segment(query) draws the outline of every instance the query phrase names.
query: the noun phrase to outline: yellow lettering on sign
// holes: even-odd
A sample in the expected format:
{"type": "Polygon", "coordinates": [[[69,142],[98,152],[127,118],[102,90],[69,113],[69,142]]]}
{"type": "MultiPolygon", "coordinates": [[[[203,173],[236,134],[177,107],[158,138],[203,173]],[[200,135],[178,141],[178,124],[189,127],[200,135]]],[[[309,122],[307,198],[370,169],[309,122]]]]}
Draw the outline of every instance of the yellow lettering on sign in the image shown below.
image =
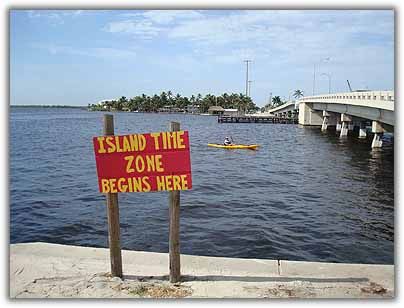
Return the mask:
{"type": "Polygon", "coordinates": [[[146,155],[146,159],[147,169],[148,172],[155,171],[155,156],[153,155],[146,155]]]}
{"type": "Polygon", "coordinates": [[[132,178],[128,178],[127,181],[128,188],[128,192],[133,192],[133,187],[132,178]]]}
{"type": "Polygon", "coordinates": [[[180,175],[181,179],[182,186],[182,190],[187,190],[188,188],[188,186],[187,175],[180,175]]]}
{"type": "Polygon", "coordinates": [[[144,186],[142,191],[145,192],[149,192],[151,190],[151,186],[149,182],[149,178],[150,177],[146,176],[142,178],[142,183],[144,186]]]}
{"type": "Polygon", "coordinates": [[[168,136],[169,140],[172,140],[172,148],[175,149],[177,148],[177,145],[176,132],[171,132],[173,133],[168,132],[168,136]]]}
{"type": "Polygon", "coordinates": [[[184,149],[185,147],[183,136],[184,135],[184,131],[178,131],[176,132],[177,140],[177,145],[178,149],[184,149]]]}
{"type": "Polygon", "coordinates": [[[164,132],[162,132],[162,137],[163,149],[167,149],[167,142],[166,133],[164,132]]]}
{"type": "Polygon", "coordinates": [[[181,190],[181,186],[180,183],[181,179],[180,176],[176,175],[174,175],[173,178],[173,190],[181,190]]]}
{"type": "Polygon", "coordinates": [[[156,155],[155,156],[155,163],[156,171],[159,172],[164,172],[164,168],[162,166],[162,155],[160,154],[156,155]]]}
{"type": "Polygon", "coordinates": [[[152,138],[153,136],[154,142],[156,151],[157,150],[159,150],[159,139],[160,133],[152,133],[150,134],[152,138]]]}
{"type": "Polygon", "coordinates": [[[139,155],[137,156],[126,156],[123,158],[127,161],[126,168],[126,172],[129,173],[138,172],[140,173],[146,170],[148,172],[164,172],[164,169],[162,165],[162,156],[163,155],[160,154],[156,155],[145,155],[145,158],[139,155]]]}
{"type": "Polygon", "coordinates": [[[164,133],[166,134],[167,144],[167,149],[171,149],[172,148],[170,134],[169,132],[164,133]]]}
{"type": "Polygon", "coordinates": [[[159,150],[160,148],[165,149],[184,149],[185,147],[184,140],[184,136],[185,132],[183,131],[173,131],[175,132],[170,132],[152,133],[150,134],[154,141],[154,145],[156,150],[159,150]]]}
{"type": "Polygon", "coordinates": [[[166,190],[170,190],[169,191],[173,190],[172,183],[172,175],[167,175],[169,176],[165,176],[166,188],[166,190]]]}
{"type": "Polygon", "coordinates": [[[144,151],[144,150],[146,146],[146,139],[144,135],[138,135],[137,134],[138,138],[139,151],[144,151]]]}
{"type": "Polygon", "coordinates": [[[119,140],[119,136],[115,136],[115,142],[116,148],[116,152],[122,152],[122,150],[120,146],[119,140]]]}
{"type": "Polygon", "coordinates": [[[137,177],[139,178],[132,178],[133,180],[133,191],[136,192],[140,192],[142,191],[142,187],[141,178],[137,177]]]}
{"type": "Polygon", "coordinates": [[[108,179],[101,179],[101,183],[102,193],[108,193],[110,192],[109,181],[108,179]]]}
{"type": "Polygon", "coordinates": [[[112,153],[115,152],[116,148],[114,143],[111,141],[115,139],[114,138],[113,136],[109,136],[105,138],[105,140],[108,146],[109,146],[108,149],[108,153],[112,153]]]}
{"type": "Polygon", "coordinates": [[[131,151],[138,151],[138,140],[137,135],[129,135],[130,143],[131,147],[131,151]]]}
{"type": "Polygon", "coordinates": [[[118,191],[116,185],[116,179],[110,179],[110,192],[113,193],[117,193],[118,191]]]}
{"type": "Polygon", "coordinates": [[[117,185],[119,193],[120,192],[126,192],[128,187],[128,185],[126,183],[126,179],[124,178],[119,178],[118,181],[117,185]]]}
{"type": "Polygon", "coordinates": [[[141,173],[142,172],[145,170],[145,163],[142,157],[143,156],[136,156],[135,163],[136,171],[141,173]]]}
{"type": "Polygon", "coordinates": [[[124,159],[127,160],[126,171],[127,173],[131,173],[136,171],[131,167],[133,162],[134,156],[125,156],[124,159]]]}
{"type": "Polygon", "coordinates": [[[104,147],[104,141],[105,137],[97,137],[97,138],[99,145],[98,153],[106,153],[106,151],[104,147]]]}
{"type": "Polygon", "coordinates": [[[123,136],[123,147],[122,151],[125,152],[129,152],[131,150],[130,141],[129,141],[127,136],[123,136]]]}
{"type": "Polygon", "coordinates": [[[160,191],[165,190],[165,187],[164,176],[157,176],[156,179],[157,186],[157,190],[160,191]]]}

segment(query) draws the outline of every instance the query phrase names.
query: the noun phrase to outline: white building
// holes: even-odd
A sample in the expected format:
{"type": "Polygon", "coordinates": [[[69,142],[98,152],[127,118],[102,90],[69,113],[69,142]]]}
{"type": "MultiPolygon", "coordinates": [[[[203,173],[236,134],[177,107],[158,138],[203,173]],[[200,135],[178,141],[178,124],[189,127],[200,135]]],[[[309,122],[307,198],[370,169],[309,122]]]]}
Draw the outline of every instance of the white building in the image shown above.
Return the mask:
{"type": "Polygon", "coordinates": [[[223,115],[228,116],[238,116],[239,114],[239,113],[238,109],[224,109],[223,115]]]}

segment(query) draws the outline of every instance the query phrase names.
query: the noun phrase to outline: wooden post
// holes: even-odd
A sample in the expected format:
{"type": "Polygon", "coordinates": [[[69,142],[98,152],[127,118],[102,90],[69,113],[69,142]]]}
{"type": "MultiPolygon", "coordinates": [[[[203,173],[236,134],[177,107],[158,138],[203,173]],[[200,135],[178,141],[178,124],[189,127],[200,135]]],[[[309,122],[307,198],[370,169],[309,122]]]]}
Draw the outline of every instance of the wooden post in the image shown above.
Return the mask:
{"type": "MultiPolygon", "coordinates": [[[[106,197],[107,203],[108,224],[109,238],[110,257],[111,267],[111,272],[112,276],[122,277],[122,260],[120,244],[120,225],[119,218],[118,193],[107,193],[106,197]]],[[[114,135],[114,128],[113,115],[109,114],[104,114],[104,135],[114,135]]]]}
{"type": "MultiPolygon", "coordinates": [[[[170,282],[173,283],[180,281],[180,252],[179,229],[180,205],[180,191],[170,191],[169,194],[169,254],[170,282]]],[[[180,131],[180,123],[176,122],[170,122],[170,131],[180,131]]]]}

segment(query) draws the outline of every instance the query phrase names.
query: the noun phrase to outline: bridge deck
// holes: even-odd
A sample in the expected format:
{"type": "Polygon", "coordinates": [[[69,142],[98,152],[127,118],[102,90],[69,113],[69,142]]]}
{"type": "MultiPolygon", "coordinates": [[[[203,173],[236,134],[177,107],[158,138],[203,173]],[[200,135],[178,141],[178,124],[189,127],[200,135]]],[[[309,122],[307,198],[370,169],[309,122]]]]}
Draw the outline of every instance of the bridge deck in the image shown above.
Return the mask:
{"type": "Polygon", "coordinates": [[[240,116],[218,116],[218,123],[258,123],[279,124],[295,124],[299,123],[297,118],[293,118],[271,117],[262,117],[240,116]]]}

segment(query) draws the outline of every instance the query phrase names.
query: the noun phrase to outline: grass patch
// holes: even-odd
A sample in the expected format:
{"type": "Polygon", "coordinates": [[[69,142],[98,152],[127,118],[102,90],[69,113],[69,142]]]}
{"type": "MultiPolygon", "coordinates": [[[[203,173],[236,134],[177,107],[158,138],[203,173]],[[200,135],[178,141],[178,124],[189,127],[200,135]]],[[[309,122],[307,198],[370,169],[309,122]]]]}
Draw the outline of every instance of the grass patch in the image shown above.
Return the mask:
{"type": "Polygon", "coordinates": [[[129,291],[130,294],[135,295],[140,297],[159,298],[182,298],[192,294],[191,289],[187,287],[166,285],[146,284],[142,284],[129,291]]]}

